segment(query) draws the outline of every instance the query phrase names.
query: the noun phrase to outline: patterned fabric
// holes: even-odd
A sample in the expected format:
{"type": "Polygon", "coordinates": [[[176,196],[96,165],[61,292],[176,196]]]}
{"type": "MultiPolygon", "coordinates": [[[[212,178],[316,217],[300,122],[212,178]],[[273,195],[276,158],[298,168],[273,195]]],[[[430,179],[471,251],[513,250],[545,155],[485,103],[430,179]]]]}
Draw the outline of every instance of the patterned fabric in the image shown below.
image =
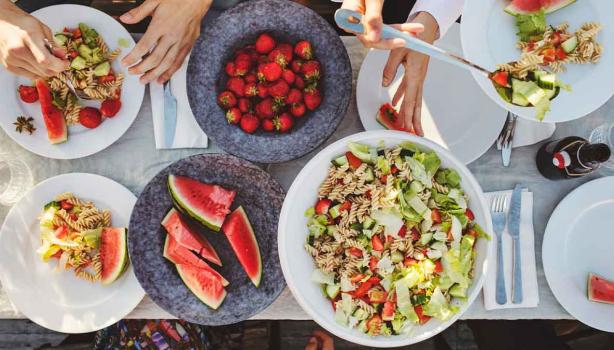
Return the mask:
{"type": "Polygon", "coordinates": [[[212,350],[213,348],[209,340],[206,327],[180,320],[122,320],[116,324],[97,332],[95,339],[94,350],[122,350],[126,349],[145,350],[212,350]]]}

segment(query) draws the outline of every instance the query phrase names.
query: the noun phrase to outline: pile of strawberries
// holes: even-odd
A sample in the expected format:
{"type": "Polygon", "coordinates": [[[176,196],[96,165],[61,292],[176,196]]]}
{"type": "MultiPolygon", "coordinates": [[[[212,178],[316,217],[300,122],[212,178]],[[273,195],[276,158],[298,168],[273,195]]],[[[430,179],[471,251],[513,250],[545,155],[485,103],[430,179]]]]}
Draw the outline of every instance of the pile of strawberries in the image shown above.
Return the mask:
{"type": "Polygon", "coordinates": [[[225,70],[228,77],[225,90],[218,95],[217,102],[226,112],[226,118],[229,123],[239,125],[244,132],[253,133],[261,127],[264,131],[285,133],[290,131],[295,123],[295,118],[301,118],[309,111],[315,110],[321,103],[322,97],[318,87],[319,80],[322,76],[319,62],[314,57],[311,42],[303,40],[298,42],[293,46],[289,43],[277,42],[270,34],[262,33],[258,37],[254,45],[249,45],[237,51],[233,60],[226,63],[225,70]]]}

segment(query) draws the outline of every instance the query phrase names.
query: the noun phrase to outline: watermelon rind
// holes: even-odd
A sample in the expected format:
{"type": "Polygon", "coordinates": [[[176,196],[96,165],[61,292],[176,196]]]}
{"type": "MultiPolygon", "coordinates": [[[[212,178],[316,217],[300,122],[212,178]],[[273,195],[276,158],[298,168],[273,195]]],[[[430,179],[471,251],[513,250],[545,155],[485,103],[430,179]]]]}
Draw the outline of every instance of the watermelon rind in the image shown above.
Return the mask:
{"type": "Polygon", "coordinates": [[[610,299],[604,299],[600,298],[595,295],[596,287],[597,286],[593,286],[594,281],[598,279],[604,283],[610,285],[614,285],[614,281],[610,281],[600,276],[593,273],[589,273],[587,291],[588,289],[588,299],[591,301],[608,304],[614,305],[614,295],[611,295],[610,299]]]}
{"type": "Polygon", "coordinates": [[[176,176],[171,173],[168,177],[168,187],[169,191],[174,203],[180,210],[182,212],[191,217],[200,223],[216,232],[220,231],[223,219],[218,223],[214,222],[206,217],[202,215],[198,214],[198,210],[190,206],[180,195],[175,183],[176,176]]]}
{"type": "MultiPolygon", "coordinates": [[[[179,275],[186,286],[195,296],[205,304],[214,310],[219,308],[226,296],[228,294],[221,284],[222,292],[217,299],[212,296],[210,296],[200,293],[196,286],[192,285],[192,282],[196,283],[196,281],[190,280],[188,275],[190,269],[193,269],[193,267],[180,264],[175,265],[179,275]]],[[[215,282],[220,283],[219,281],[215,280],[215,282]]]]}
{"type": "MultiPolygon", "coordinates": [[[[563,8],[568,6],[577,0],[561,0],[560,2],[552,4],[548,6],[542,6],[546,15],[557,11],[563,8]]],[[[503,10],[509,14],[514,16],[519,15],[524,15],[532,13],[535,13],[535,11],[526,11],[519,8],[512,2],[503,10]]]]}
{"type": "MultiPolygon", "coordinates": [[[[109,230],[113,230],[113,233],[117,233],[120,237],[115,240],[118,242],[118,246],[114,248],[120,252],[115,262],[115,267],[108,275],[101,278],[101,283],[104,285],[108,285],[114,282],[126,271],[128,265],[129,257],[128,259],[127,240],[127,228],[104,228],[102,234],[104,238],[105,232],[109,232],[109,230]]],[[[105,259],[103,257],[102,263],[104,268],[105,263],[105,259]]]]}
{"type": "Polygon", "coordinates": [[[222,228],[234,251],[249,278],[256,287],[260,286],[262,275],[262,262],[260,250],[255,234],[247,215],[242,206],[239,206],[236,210],[232,212],[226,220],[222,228]],[[234,228],[235,230],[234,222],[237,218],[240,219],[244,227],[249,234],[243,236],[238,240],[241,241],[250,240],[252,244],[256,247],[257,259],[257,269],[256,274],[250,275],[249,274],[242,258],[245,252],[236,247],[231,237],[235,237],[241,231],[233,232],[234,228]]]}

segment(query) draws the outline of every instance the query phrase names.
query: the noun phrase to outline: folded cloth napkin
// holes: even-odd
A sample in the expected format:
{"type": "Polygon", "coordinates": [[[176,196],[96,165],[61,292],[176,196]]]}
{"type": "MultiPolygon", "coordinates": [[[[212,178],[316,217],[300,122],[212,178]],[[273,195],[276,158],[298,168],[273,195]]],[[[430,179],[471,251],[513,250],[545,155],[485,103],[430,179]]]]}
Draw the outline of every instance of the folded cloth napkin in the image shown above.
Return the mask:
{"type": "Polygon", "coordinates": [[[157,149],[198,148],[208,148],[208,140],[207,136],[201,129],[192,113],[189,103],[187,93],[186,77],[188,60],[187,58],[182,66],[172,77],[170,82],[172,93],[177,101],[177,123],[173,143],[171,147],[166,147],[164,135],[164,96],[163,85],[154,82],[149,84],[149,88],[151,100],[154,129],[155,143],[157,149]]]}
{"type": "MultiPolygon", "coordinates": [[[[496,283],[497,259],[496,254],[497,250],[495,245],[491,261],[483,288],[484,296],[484,301],[486,310],[490,310],[506,308],[522,308],[537,307],[539,303],[539,296],[536,270],[534,236],[533,221],[533,193],[525,189],[522,193],[520,236],[521,261],[523,292],[523,302],[518,304],[512,304],[512,297],[513,263],[513,242],[506,228],[503,233],[503,242],[504,270],[507,298],[508,302],[503,305],[499,305],[496,301],[496,283]]],[[[486,193],[486,197],[490,208],[490,202],[494,195],[500,194],[504,194],[508,196],[508,210],[511,197],[512,191],[502,191],[486,193]]],[[[492,235],[496,246],[496,238],[493,231],[492,235]]]]}

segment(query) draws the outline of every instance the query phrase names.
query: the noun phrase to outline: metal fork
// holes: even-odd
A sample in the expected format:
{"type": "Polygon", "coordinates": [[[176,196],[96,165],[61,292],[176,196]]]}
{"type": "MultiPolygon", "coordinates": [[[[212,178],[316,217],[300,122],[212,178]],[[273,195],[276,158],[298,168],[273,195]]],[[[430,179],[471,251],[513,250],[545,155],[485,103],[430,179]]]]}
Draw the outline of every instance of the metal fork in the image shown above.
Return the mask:
{"type": "Polygon", "coordinates": [[[492,219],[495,233],[497,237],[497,264],[496,287],[496,300],[498,304],[502,305],[507,303],[507,298],[505,285],[504,272],[503,252],[502,235],[506,225],[506,219],[507,195],[496,195],[492,200],[491,210],[492,214],[492,219]]]}
{"type": "MultiPolygon", "coordinates": [[[[70,79],[66,79],[65,81],[68,88],[73,95],[79,100],[81,100],[81,101],[78,102],[83,102],[82,100],[91,100],[92,98],[88,96],[83,92],[75,88],[70,79]]],[[[54,47],[52,43],[46,38],[43,38],[45,46],[49,51],[52,54],[54,54],[54,47]]]]}

